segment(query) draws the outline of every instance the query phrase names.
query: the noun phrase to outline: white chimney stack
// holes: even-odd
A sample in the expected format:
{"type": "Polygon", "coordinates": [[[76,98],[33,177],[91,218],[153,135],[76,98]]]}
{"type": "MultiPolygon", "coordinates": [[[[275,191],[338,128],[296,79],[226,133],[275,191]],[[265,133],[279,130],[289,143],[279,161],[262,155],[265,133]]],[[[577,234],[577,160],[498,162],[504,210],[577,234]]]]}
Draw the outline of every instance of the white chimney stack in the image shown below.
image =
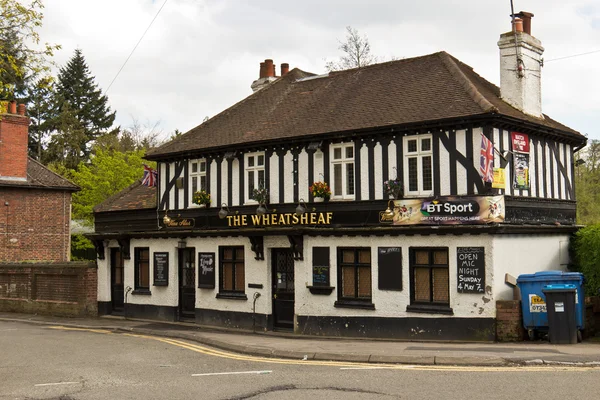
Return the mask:
{"type": "Polygon", "coordinates": [[[522,11],[515,15],[512,31],[501,35],[498,44],[500,51],[500,86],[502,99],[514,107],[527,114],[539,118],[543,118],[541,102],[541,72],[543,48],[540,41],[531,35],[531,20],[533,14],[522,11]]]}

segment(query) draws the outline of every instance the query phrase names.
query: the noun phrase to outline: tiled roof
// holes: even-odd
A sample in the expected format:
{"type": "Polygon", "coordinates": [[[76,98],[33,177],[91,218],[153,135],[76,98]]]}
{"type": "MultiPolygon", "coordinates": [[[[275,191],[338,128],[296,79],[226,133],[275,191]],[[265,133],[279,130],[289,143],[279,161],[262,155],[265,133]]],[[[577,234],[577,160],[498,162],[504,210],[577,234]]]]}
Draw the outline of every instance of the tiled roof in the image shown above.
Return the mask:
{"type": "Polygon", "coordinates": [[[98,205],[94,207],[93,211],[96,213],[100,212],[119,211],[136,209],[149,209],[156,208],[156,187],[149,187],[141,184],[141,180],[138,180],[128,187],[117,193],[98,205]]]}
{"type": "Polygon", "coordinates": [[[27,180],[20,181],[18,180],[4,180],[0,176],[0,186],[5,187],[16,187],[44,189],[75,191],[80,191],[79,187],[68,180],[53,172],[42,164],[31,158],[29,158],[27,168],[27,180]]]}
{"type": "Polygon", "coordinates": [[[499,88],[481,77],[470,67],[445,52],[439,52],[430,55],[378,64],[356,69],[334,72],[318,77],[295,68],[279,79],[181,136],[149,152],[148,158],[155,159],[202,150],[215,149],[251,142],[262,142],[389,126],[397,126],[489,114],[497,114],[518,119],[560,132],[578,141],[585,142],[585,136],[547,117],[540,119],[525,114],[501,100],[499,88]]]}

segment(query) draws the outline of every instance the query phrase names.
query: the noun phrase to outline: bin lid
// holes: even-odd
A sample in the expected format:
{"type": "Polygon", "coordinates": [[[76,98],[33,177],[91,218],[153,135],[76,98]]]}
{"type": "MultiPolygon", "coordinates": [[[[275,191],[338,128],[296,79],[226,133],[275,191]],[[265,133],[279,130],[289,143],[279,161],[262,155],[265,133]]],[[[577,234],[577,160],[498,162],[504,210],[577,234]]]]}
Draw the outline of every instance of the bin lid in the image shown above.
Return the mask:
{"type": "Polygon", "coordinates": [[[583,274],[579,272],[550,271],[541,271],[531,274],[523,274],[519,275],[517,279],[517,283],[524,282],[533,282],[553,280],[558,280],[562,281],[567,280],[575,280],[583,282],[583,274]]]}
{"type": "Polygon", "coordinates": [[[558,291],[563,292],[575,292],[577,288],[576,285],[572,284],[550,284],[548,285],[544,285],[542,289],[542,292],[554,292],[558,291]]]}

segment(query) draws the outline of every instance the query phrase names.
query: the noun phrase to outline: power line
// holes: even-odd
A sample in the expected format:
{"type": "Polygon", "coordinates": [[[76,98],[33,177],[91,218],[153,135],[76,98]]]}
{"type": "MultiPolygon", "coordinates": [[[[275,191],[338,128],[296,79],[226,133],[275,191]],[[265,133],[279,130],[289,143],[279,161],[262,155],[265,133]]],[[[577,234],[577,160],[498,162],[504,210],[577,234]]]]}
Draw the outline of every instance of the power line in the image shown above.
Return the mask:
{"type": "Polygon", "coordinates": [[[142,35],[123,64],[115,76],[112,80],[105,92],[105,95],[109,90],[131,57],[135,51],[154,22],[166,4],[168,0],[165,0],[164,2],[142,35]]]}
{"type": "Polygon", "coordinates": [[[580,56],[587,55],[600,52],[600,50],[595,50],[593,51],[587,52],[573,55],[557,58],[549,60],[544,60],[545,63],[553,61],[561,60],[580,56]]]}

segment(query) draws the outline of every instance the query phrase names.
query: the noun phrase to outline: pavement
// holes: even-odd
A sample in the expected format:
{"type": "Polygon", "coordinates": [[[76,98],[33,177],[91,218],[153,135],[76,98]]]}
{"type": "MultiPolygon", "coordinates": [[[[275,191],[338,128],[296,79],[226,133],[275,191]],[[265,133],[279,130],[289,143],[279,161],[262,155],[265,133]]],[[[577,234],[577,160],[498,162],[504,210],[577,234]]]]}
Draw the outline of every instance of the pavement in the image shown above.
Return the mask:
{"type": "Polygon", "coordinates": [[[544,341],[504,343],[442,342],[426,342],[387,340],[313,337],[279,332],[256,333],[207,327],[192,323],[152,321],[111,316],[106,316],[95,318],[72,318],[14,313],[0,312],[0,322],[6,321],[70,327],[85,329],[98,329],[188,340],[232,352],[264,357],[282,358],[304,360],[326,360],[346,362],[405,364],[426,365],[475,365],[496,366],[519,365],[551,365],[592,366],[600,367],[600,342],[593,339],[576,344],[557,345],[544,341]]]}

